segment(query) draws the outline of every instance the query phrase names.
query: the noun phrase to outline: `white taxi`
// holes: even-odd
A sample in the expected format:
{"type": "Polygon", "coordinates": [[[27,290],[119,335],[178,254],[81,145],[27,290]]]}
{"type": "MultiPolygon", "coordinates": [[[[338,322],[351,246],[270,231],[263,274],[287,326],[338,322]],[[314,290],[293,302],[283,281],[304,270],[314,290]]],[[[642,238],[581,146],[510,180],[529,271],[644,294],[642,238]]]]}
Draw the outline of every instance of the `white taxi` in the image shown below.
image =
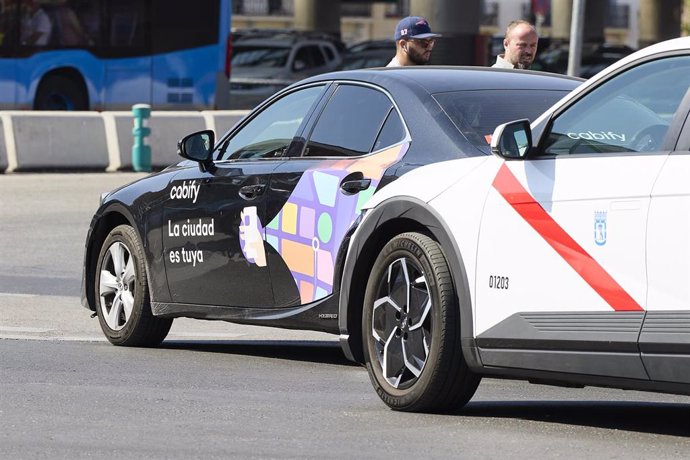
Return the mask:
{"type": "Polygon", "coordinates": [[[368,202],[349,248],[341,294],[339,322],[343,347],[351,358],[365,361],[375,390],[392,409],[413,411],[448,411],[463,406],[472,396],[482,376],[496,376],[569,386],[589,385],[690,394],[690,93],[690,36],[659,43],[628,56],[584,83],[531,124],[526,119],[498,126],[491,139],[491,155],[460,159],[418,167],[379,192],[368,202]],[[366,291],[357,290],[365,278],[366,291]]]}

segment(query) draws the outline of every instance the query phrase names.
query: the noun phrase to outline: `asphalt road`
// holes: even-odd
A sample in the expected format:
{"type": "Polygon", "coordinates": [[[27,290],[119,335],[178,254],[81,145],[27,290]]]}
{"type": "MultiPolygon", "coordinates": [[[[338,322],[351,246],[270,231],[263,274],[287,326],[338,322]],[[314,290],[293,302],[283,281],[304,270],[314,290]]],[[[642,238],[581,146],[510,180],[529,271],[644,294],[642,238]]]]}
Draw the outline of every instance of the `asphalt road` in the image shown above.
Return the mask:
{"type": "Polygon", "coordinates": [[[167,340],[157,349],[133,349],[114,347],[103,340],[97,322],[80,306],[78,296],[85,233],[101,192],[140,176],[136,174],[24,174],[0,177],[0,458],[91,458],[95,457],[150,458],[363,458],[388,457],[461,458],[687,458],[690,447],[690,397],[594,388],[570,389],[485,378],[470,405],[456,415],[404,414],[386,409],[372,389],[365,370],[344,360],[335,337],[326,334],[177,319],[167,340]]]}

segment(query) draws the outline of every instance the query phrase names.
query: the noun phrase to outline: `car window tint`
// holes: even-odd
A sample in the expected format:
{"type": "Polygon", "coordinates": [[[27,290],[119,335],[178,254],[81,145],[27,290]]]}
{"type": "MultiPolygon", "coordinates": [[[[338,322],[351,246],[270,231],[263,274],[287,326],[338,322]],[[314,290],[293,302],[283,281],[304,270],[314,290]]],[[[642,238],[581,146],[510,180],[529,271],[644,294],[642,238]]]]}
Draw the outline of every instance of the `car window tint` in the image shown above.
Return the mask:
{"type": "Polygon", "coordinates": [[[298,49],[295,58],[293,66],[295,70],[304,70],[325,65],[325,59],[318,45],[307,45],[298,49]]]}
{"type": "Polygon", "coordinates": [[[385,94],[370,88],[351,85],[340,85],[329,101],[312,132],[305,151],[305,155],[312,156],[353,156],[362,155],[370,152],[382,126],[385,118],[392,107],[392,103],[385,94]]]}
{"type": "Polygon", "coordinates": [[[499,125],[513,120],[526,118],[532,121],[569,92],[565,90],[533,90],[518,89],[514,90],[493,90],[459,91],[433,94],[433,96],[456,127],[468,141],[487,154],[490,152],[490,138],[495,128],[499,125]]]}
{"type": "Polygon", "coordinates": [[[375,151],[385,148],[400,142],[405,138],[405,130],[402,122],[396,110],[392,109],[389,114],[379,135],[372,150],[375,151]]]}
{"type": "Polygon", "coordinates": [[[290,47],[275,47],[253,46],[235,46],[232,51],[232,55],[231,64],[233,68],[238,67],[242,67],[281,68],[285,66],[290,52],[290,47]]]}
{"type": "Polygon", "coordinates": [[[335,59],[335,55],[332,49],[331,48],[327,46],[323,46],[322,48],[325,54],[328,61],[331,61],[335,59]]]}
{"type": "Polygon", "coordinates": [[[578,154],[592,154],[614,152],[639,152],[659,150],[677,108],[690,85],[690,56],[675,56],[648,62],[628,70],[605,82],[568,108],[554,121],[546,142],[543,153],[549,155],[578,154]]]}
{"type": "Polygon", "coordinates": [[[282,155],[291,142],[306,115],[321,93],[324,86],[314,86],[291,93],[281,98],[269,105],[231,137],[221,144],[219,155],[220,160],[233,159],[260,158],[270,158],[282,155]]]}

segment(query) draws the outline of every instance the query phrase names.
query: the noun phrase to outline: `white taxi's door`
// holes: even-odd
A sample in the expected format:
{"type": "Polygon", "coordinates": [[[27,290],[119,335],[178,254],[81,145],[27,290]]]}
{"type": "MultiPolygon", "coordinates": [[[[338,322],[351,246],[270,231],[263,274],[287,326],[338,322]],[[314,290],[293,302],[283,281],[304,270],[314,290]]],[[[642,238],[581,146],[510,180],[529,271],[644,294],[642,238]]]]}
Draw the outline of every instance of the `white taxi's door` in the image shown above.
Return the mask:
{"type": "Polygon", "coordinates": [[[660,89],[667,88],[679,77],[675,66],[664,60],[654,60],[623,71],[592,90],[557,114],[528,159],[505,162],[498,171],[486,204],[480,235],[477,270],[475,329],[484,364],[509,366],[516,357],[514,349],[531,351],[519,354],[520,366],[556,372],[573,372],[644,379],[649,378],[639,358],[637,343],[647,307],[647,225],[652,189],[669,154],[663,143],[671,120],[666,109],[658,104],[660,89]],[[596,354],[597,359],[581,359],[586,355],[596,354]],[[503,353],[501,349],[511,349],[513,354],[503,353]]]}
{"type": "Polygon", "coordinates": [[[659,99],[659,103],[667,106],[666,111],[674,115],[667,141],[673,144],[676,140],[675,133],[680,133],[674,150],[669,157],[652,191],[648,227],[647,250],[649,288],[647,312],[639,340],[640,350],[651,379],[684,384],[690,383],[690,274],[690,121],[688,117],[690,102],[690,57],[675,57],[673,61],[679,69],[684,68],[685,74],[679,77],[675,84],[666,91],[668,97],[659,99]],[[676,105],[682,100],[681,106],[676,105]]]}

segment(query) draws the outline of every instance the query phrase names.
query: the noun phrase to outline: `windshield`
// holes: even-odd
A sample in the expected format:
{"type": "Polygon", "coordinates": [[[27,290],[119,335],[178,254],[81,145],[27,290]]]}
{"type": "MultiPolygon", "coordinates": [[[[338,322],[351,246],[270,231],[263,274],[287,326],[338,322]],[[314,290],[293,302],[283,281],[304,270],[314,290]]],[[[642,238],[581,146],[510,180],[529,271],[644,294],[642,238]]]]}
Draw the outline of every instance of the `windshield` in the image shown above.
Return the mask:
{"type": "Polygon", "coordinates": [[[281,68],[285,66],[291,50],[291,48],[287,47],[244,46],[243,46],[234,46],[232,53],[233,53],[231,63],[233,68],[242,67],[269,68],[281,68]]]}
{"type": "Polygon", "coordinates": [[[514,120],[526,118],[533,121],[556,102],[570,92],[566,90],[534,90],[516,89],[514,90],[488,90],[460,91],[434,94],[434,98],[464,137],[486,154],[490,153],[490,140],[496,126],[514,120]]]}

